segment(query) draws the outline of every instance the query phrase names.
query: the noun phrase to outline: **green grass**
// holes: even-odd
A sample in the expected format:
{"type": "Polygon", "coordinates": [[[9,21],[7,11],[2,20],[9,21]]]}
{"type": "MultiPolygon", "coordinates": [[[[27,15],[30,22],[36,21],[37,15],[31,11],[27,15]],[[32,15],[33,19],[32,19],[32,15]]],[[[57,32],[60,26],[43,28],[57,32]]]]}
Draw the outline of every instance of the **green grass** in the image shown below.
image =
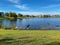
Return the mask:
{"type": "Polygon", "coordinates": [[[51,31],[47,30],[2,30],[1,28],[0,33],[0,45],[60,45],[60,30],[49,30],[51,31]]]}
{"type": "Polygon", "coordinates": [[[4,18],[0,18],[0,20],[4,20],[4,18]]]}

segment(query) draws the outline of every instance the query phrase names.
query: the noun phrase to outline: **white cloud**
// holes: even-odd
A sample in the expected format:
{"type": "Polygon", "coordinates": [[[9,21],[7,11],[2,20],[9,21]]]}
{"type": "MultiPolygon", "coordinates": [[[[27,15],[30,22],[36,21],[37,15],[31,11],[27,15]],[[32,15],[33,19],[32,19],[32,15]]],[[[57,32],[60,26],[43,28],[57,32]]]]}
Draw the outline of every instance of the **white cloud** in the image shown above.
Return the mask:
{"type": "Polygon", "coordinates": [[[60,5],[60,4],[55,4],[57,5],[53,4],[55,5],[44,6],[46,7],[40,7],[43,8],[52,8],[59,7],[60,5]]]}
{"type": "Polygon", "coordinates": [[[24,10],[28,10],[28,7],[24,4],[22,5],[15,5],[16,8],[24,10]]]}
{"type": "Polygon", "coordinates": [[[20,0],[9,0],[10,2],[15,3],[19,3],[20,0]]]}
{"type": "Polygon", "coordinates": [[[26,4],[21,4],[21,0],[9,0],[10,2],[15,3],[13,6],[19,9],[26,10],[28,10],[28,8],[26,4]]]}

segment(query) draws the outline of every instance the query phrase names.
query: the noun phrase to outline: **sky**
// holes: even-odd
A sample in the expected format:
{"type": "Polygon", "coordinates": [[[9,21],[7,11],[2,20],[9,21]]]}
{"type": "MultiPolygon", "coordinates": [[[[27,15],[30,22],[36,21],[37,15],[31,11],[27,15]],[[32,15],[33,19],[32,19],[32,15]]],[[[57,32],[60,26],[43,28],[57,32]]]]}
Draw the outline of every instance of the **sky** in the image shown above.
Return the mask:
{"type": "Polygon", "coordinates": [[[27,14],[33,15],[34,13],[34,15],[45,14],[60,14],[60,0],[0,0],[0,11],[7,12],[14,12],[18,13],[27,14]]]}

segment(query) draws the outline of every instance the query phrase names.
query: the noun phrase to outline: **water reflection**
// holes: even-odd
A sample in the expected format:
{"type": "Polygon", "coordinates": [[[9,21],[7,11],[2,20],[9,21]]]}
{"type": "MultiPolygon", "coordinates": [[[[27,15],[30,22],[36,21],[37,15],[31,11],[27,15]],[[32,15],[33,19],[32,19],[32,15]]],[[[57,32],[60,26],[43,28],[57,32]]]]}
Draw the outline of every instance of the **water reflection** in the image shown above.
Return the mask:
{"type": "Polygon", "coordinates": [[[17,28],[16,27],[16,21],[18,20],[10,20],[10,27],[13,29],[17,28]]]}
{"type": "Polygon", "coordinates": [[[0,20],[0,28],[6,27],[4,28],[9,29],[20,29],[18,30],[23,29],[32,29],[30,30],[39,29],[43,29],[41,30],[46,29],[44,30],[48,29],[46,30],[50,29],[49,30],[55,29],[53,30],[58,29],[60,29],[60,18],[24,18],[26,19],[22,19],[12,20],[7,19],[3,20],[0,20]]]}
{"type": "Polygon", "coordinates": [[[3,21],[4,20],[0,20],[0,28],[2,28],[2,27],[3,23],[2,25],[3,21]]]}

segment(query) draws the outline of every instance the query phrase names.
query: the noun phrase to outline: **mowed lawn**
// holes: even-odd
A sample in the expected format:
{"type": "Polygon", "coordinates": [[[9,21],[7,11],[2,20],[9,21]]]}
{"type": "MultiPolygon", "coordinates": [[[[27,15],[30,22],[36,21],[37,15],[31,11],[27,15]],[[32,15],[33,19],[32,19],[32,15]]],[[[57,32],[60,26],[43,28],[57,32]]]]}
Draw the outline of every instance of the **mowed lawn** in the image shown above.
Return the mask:
{"type": "Polygon", "coordinates": [[[0,45],[60,45],[60,30],[0,30],[0,45]]]}

